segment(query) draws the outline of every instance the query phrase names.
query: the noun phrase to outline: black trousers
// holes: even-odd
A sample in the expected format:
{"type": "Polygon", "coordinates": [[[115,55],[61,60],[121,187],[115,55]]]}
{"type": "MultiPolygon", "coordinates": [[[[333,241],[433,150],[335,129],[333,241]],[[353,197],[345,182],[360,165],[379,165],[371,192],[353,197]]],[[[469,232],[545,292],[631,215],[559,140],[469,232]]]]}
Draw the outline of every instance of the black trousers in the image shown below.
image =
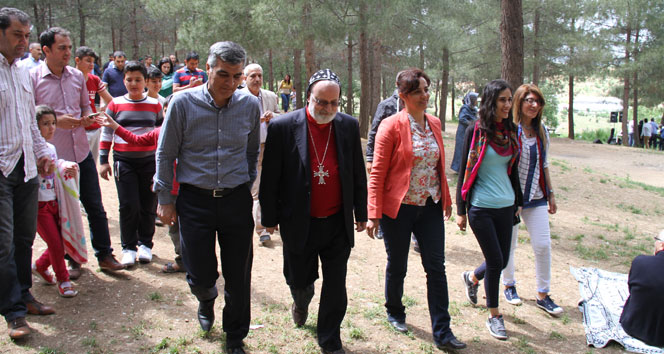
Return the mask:
{"type": "Polygon", "coordinates": [[[152,181],[156,168],[154,155],[146,158],[136,159],[116,159],[114,165],[114,173],[119,202],[120,226],[122,246],[124,250],[136,251],[139,245],[143,245],[149,248],[153,248],[153,238],[155,231],[155,214],[157,199],[156,194],[151,191],[152,181]]]}
{"type": "Polygon", "coordinates": [[[498,209],[486,208],[471,206],[468,212],[468,218],[469,224],[479,244],[485,258],[485,262],[475,270],[474,274],[479,279],[486,277],[484,284],[486,299],[486,304],[488,308],[497,308],[499,303],[499,284],[501,273],[508,263],[511,244],[512,231],[512,227],[514,223],[514,214],[515,210],[513,206],[498,209]]]}
{"type": "Polygon", "coordinates": [[[245,185],[241,185],[229,194],[219,198],[213,198],[211,190],[206,196],[202,190],[182,183],[176,205],[180,227],[180,239],[183,262],[187,271],[187,280],[191,290],[200,302],[215,299],[218,293],[215,284],[219,276],[215,241],[219,242],[221,253],[221,267],[224,280],[224,304],[222,325],[227,337],[227,346],[232,347],[241,346],[243,340],[248,334],[250,322],[250,294],[251,272],[253,256],[252,235],[254,224],[252,214],[253,201],[249,188],[245,185]]]}
{"type": "Polygon", "coordinates": [[[300,308],[307,308],[313,296],[313,283],[318,277],[318,259],[320,258],[323,275],[323,281],[318,314],[317,331],[318,342],[321,347],[329,351],[341,349],[340,326],[346,313],[347,303],[346,283],[347,265],[351,249],[345,229],[343,211],[327,218],[312,218],[310,223],[309,236],[303,253],[290,252],[287,243],[283,247],[284,259],[284,274],[296,304],[300,308]]]}

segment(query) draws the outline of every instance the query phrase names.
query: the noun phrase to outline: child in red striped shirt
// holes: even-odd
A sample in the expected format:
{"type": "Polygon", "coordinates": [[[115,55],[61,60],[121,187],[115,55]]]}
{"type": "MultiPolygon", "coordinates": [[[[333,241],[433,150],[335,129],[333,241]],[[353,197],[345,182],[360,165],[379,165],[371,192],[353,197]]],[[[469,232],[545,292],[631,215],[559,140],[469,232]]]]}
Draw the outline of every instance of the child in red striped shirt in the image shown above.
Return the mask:
{"type": "MultiPolygon", "coordinates": [[[[148,145],[136,144],[125,140],[108,127],[103,127],[100,145],[100,176],[107,180],[111,170],[115,179],[119,202],[120,228],[123,251],[121,263],[127,267],[135,266],[136,258],[142,263],[149,263],[152,259],[153,236],[155,231],[155,215],[157,199],[151,189],[152,181],[156,168],[155,159],[156,143],[148,145]],[[112,170],[107,158],[112,147],[113,151],[114,168],[112,170]]],[[[149,133],[155,129],[156,122],[162,120],[162,108],[157,99],[145,95],[147,72],[145,66],[131,60],[124,67],[124,83],[128,91],[126,95],[114,98],[107,107],[106,113],[127,130],[138,135],[149,133]]]]}

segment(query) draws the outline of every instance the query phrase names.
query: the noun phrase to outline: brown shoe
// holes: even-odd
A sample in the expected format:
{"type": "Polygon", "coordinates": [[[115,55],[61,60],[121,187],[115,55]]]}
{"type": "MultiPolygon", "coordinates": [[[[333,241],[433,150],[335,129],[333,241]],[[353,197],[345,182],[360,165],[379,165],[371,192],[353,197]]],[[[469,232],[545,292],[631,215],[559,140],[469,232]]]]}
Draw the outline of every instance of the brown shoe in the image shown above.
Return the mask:
{"type": "Polygon", "coordinates": [[[55,311],[53,307],[46,305],[45,305],[41,303],[36,300],[33,300],[29,302],[26,302],[27,312],[28,314],[35,315],[50,315],[55,313],[55,311]]]}
{"type": "Polygon", "coordinates": [[[11,321],[7,322],[8,330],[8,334],[11,339],[15,340],[23,338],[27,336],[32,332],[26,321],[24,317],[19,317],[11,321]]]}
{"type": "Polygon", "coordinates": [[[308,309],[304,309],[304,310],[298,308],[294,302],[291,309],[292,315],[292,317],[294,322],[298,327],[302,327],[306,322],[308,315],[308,309]]]}
{"type": "Polygon", "coordinates": [[[69,266],[68,271],[70,280],[76,280],[80,277],[82,273],[81,268],[81,264],[78,263],[70,260],[69,262],[69,266]]]}
{"type": "Polygon", "coordinates": [[[116,271],[125,269],[125,266],[118,262],[115,257],[111,254],[110,254],[99,260],[99,266],[102,270],[111,271],[116,271]]]}

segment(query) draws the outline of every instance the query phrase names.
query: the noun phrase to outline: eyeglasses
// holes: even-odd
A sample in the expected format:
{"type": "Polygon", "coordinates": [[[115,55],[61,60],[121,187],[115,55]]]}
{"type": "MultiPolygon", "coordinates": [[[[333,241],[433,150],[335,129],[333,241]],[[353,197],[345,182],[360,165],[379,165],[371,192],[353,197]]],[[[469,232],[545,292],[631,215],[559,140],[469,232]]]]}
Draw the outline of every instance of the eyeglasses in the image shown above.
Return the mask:
{"type": "Polygon", "coordinates": [[[529,105],[533,105],[537,104],[537,105],[541,106],[542,104],[541,100],[532,98],[528,98],[524,99],[524,102],[528,103],[529,105]]]}
{"type": "Polygon", "coordinates": [[[311,97],[315,103],[316,104],[322,107],[330,106],[333,108],[335,108],[339,106],[339,101],[333,101],[329,102],[324,100],[320,100],[314,96],[312,94],[311,97]]]}

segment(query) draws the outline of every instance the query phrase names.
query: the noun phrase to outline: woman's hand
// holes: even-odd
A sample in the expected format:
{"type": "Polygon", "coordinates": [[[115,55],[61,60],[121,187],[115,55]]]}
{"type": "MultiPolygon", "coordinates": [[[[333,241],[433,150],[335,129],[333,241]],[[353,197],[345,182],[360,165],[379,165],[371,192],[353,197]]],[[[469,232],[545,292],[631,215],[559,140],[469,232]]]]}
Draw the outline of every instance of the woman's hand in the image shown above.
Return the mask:
{"type": "Polygon", "coordinates": [[[378,234],[377,233],[379,222],[380,219],[375,218],[377,219],[369,219],[368,223],[366,228],[367,234],[370,238],[374,239],[374,235],[378,234]]]}
{"type": "Polygon", "coordinates": [[[551,193],[552,194],[549,194],[548,206],[548,210],[549,214],[555,214],[557,211],[557,206],[555,198],[555,195],[551,193]]]}
{"type": "Polygon", "coordinates": [[[444,213],[444,220],[447,221],[451,217],[452,211],[452,207],[453,206],[449,205],[445,208],[444,213]]]}
{"type": "Polygon", "coordinates": [[[467,216],[465,215],[458,215],[457,218],[457,225],[461,231],[466,231],[467,216]]]}

